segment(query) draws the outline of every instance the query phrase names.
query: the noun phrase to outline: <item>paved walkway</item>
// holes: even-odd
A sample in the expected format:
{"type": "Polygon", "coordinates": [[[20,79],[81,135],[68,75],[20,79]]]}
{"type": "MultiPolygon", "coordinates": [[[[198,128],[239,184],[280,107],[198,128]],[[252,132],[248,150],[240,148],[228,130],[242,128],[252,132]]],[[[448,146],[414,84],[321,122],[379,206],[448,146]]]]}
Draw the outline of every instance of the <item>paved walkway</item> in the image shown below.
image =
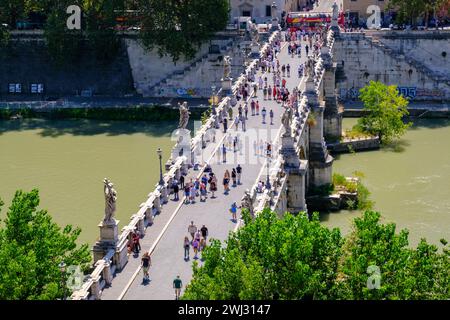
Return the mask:
{"type": "MultiPolygon", "coordinates": [[[[199,229],[204,225],[209,229],[209,238],[224,240],[228,237],[229,232],[236,228],[237,223],[231,221],[230,206],[235,201],[239,206],[242,197],[246,189],[251,189],[259,175],[265,172],[265,159],[261,159],[260,163],[240,163],[243,168],[242,184],[234,188],[232,186],[229,195],[224,195],[221,183],[225,169],[230,170],[239,163],[231,161],[234,152],[227,152],[227,159],[229,164],[217,163],[217,157],[214,151],[211,155],[211,166],[218,179],[218,191],[215,199],[208,198],[204,203],[198,201],[194,204],[184,204],[170,200],[163,208],[162,213],[155,218],[154,225],[148,228],[145,236],[141,241],[142,250],[151,250],[152,264],[150,271],[150,283],[143,284],[142,279],[143,275],[140,269],[140,257],[130,257],[129,262],[122,272],[118,273],[113,281],[112,286],[104,290],[102,299],[128,299],[135,300],[174,299],[174,292],[172,288],[172,281],[179,274],[184,286],[192,279],[192,269],[193,253],[191,248],[191,260],[185,262],[184,257],[183,240],[185,236],[189,236],[187,229],[192,220],[199,229]]],[[[247,129],[273,129],[272,137],[262,139],[274,142],[275,137],[281,126],[281,118],[282,110],[281,105],[271,100],[264,101],[261,89],[254,100],[259,100],[261,108],[265,106],[267,110],[266,124],[262,124],[262,116],[251,116],[251,111],[249,110],[247,129]],[[274,125],[270,125],[269,112],[272,108],[274,112],[274,125]]],[[[287,79],[286,85],[290,92],[299,82],[297,71],[298,65],[306,60],[304,51],[302,59],[290,57],[287,52],[287,47],[283,46],[282,52],[278,56],[281,65],[289,63],[291,67],[291,77],[287,79]]],[[[253,146],[246,142],[244,146],[243,154],[254,154],[253,146]]],[[[235,135],[242,132],[240,124],[236,132],[234,126],[228,130],[227,135],[235,135]]],[[[200,172],[190,170],[186,181],[197,176],[200,172]]],[[[222,133],[215,138],[219,143],[225,137],[222,133]]],[[[267,74],[268,83],[272,85],[272,74],[267,74]]],[[[234,117],[237,113],[237,107],[235,107],[234,117]]]]}

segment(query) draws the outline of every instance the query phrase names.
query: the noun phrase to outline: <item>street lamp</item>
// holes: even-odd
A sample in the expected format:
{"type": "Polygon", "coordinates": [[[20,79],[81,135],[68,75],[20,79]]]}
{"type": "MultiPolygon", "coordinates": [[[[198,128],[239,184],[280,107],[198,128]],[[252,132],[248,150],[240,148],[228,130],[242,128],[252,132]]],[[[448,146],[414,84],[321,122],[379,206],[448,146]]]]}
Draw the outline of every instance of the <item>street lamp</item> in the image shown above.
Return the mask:
{"type": "Polygon", "coordinates": [[[269,149],[267,149],[267,174],[266,187],[267,189],[271,189],[270,178],[270,171],[271,157],[271,153],[269,149]]]}
{"type": "Polygon", "coordinates": [[[214,85],[211,86],[212,93],[211,102],[212,110],[212,114],[215,115],[217,114],[215,106],[215,100],[216,86],[214,85]]]}
{"type": "Polygon", "coordinates": [[[164,183],[162,171],[162,152],[161,148],[158,148],[157,153],[159,158],[160,168],[160,176],[159,185],[164,185],[164,183]]]}
{"type": "Polygon", "coordinates": [[[66,300],[66,288],[64,283],[65,277],[65,271],[66,265],[64,261],[62,261],[58,266],[61,272],[61,286],[63,290],[63,300],[66,300]]]}

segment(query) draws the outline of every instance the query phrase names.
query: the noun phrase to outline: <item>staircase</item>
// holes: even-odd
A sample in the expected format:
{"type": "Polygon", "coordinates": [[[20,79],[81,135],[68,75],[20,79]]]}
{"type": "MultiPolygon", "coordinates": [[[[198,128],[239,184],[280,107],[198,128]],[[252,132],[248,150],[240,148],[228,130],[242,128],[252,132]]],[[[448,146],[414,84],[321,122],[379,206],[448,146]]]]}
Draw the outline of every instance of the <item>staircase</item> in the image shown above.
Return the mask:
{"type": "MultiPolygon", "coordinates": [[[[212,55],[217,55],[217,53],[215,54],[208,53],[195,60],[189,65],[182,70],[178,70],[174,72],[155,84],[149,87],[148,92],[150,96],[157,97],[164,97],[168,94],[164,92],[166,88],[175,86],[177,82],[178,83],[182,81],[192,73],[196,71],[200,68],[205,66],[209,60],[212,55]]],[[[220,47],[220,54],[225,55],[230,51],[233,46],[233,40],[229,39],[225,46],[220,47]]],[[[208,96],[210,92],[209,85],[208,85],[208,96]]]]}
{"type": "Polygon", "coordinates": [[[403,53],[392,49],[381,42],[377,39],[371,36],[364,37],[375,47],[381,50],[388,55],[396,59],[396,60],[400,60],[405,62],[412,66],[419,72],[423,73],[431,79],[437,82],[445,83],[446,85],[450,86],[450,79],[449,75],[439,73],[434,71],[430,69],[421,62],[409,56],[404,55],[403,53]]]}

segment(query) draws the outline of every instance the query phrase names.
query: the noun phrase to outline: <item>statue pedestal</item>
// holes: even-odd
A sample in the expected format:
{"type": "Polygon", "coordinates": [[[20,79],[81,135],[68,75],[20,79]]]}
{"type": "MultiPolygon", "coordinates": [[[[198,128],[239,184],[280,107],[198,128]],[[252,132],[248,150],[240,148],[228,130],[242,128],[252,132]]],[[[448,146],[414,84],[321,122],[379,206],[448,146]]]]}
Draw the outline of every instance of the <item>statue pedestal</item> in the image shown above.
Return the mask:
{"type": "Polygon", "coordinates": [[[231,78],[222,78],[221,81],[222,88],[222,92],[226,95],[227,95],[231,94],[232,90],[232,83],[233,79],[231,78]]]}
{"type": "Polygon", "coordinates": [[[110,243],[115,246],[116,242],[117,244],[119,234],[118,233],[118,225],[120,221],[113,219],[112,221],[107,223],[103,221],[98,225],[100,229],[100,242],[106,243],[110,243]]]}
{"type": "Polygon", "coordinates": [[[178,129],[173,132],[171,139],[173,141],[177,141],[173,149],[172,150],[171,156],[172,162],[176,162],[176,159],[181,156],[186,156],[189,160],[191,157],[191,131],[186,129],[178,129]]]}
{"type": "Polygon", "coordinates": [[[257,43],[252,43],[251,46],[251,50],[250,57],[252,58],[256,58],[260,56],[260,45],[257,43]]]}
{"type": "Polygon", "coordinates": [[[118,227],[119,221],[114,219],[107,223],[103,220],[98,226],[100,229],[100,238],[93,247],[94,264],[98,261],[104,258],[108,251],[112,249],[115,250],[118,243],[119,237],[119,232],[118,227]]]}

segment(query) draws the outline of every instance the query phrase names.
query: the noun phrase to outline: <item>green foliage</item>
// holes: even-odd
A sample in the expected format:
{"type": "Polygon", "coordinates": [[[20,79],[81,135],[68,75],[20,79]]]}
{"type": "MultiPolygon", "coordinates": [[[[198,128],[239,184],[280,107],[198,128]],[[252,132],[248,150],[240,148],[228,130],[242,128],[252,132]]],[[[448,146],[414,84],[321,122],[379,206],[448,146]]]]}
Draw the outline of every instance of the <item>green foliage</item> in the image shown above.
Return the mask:
{"type": "Polygon", "coordinates": [[[406,24],[415,25],[418,18],[424,18],[427,24],[428,20],[433,14],[435,10],[439,12],[441,8],[441,10],[448,6],[448,0],[390,0],[388,5],[388,9],[394,9],[397,13],[397,22],[406,24]]]}
{"type": "Polygon", "coordinates": [[[53,222],[47,211],[37,209],[40,200],[37,189],[28,193],[17,191],[0,230],[0,300],[44,300],[55,299],[63,297],[65,288],[61,284],[62,275],[58,265],[63,260],[67,266],[78,265],[86,269],[91,259],[89,250],[87,245],[77,246],[76,241],[81,232],[80,228],[74,228],[70,225],[62,229],[53,222]]]}
{"type": "Polygon", "coordinates": [[[410,113],[407,111],[408,101],[404,97],[399,94],[396,86],[388,86],[380,82],[371,81],[369,85],[360,90],[360,98],[364,103],[364,110],[368,111],[368,114],[358,120],[358,125],[362,131],[372,135],[378,135],[382,143],[388,143],[404,134],[411,125],[411,123],[404,123],[402,118],[410,113]]]}
{"type": "Polygon", "coordinates": [[[208,109],[202,113],[201,117],[201,121],[203,125],[206,124],[206,123],[210,117],[212,112],[212,109],[210,108],[208,109]]]}
{"type": "Polygon", "coordinates": [[[370,198],[370,194],[371,194],[367,187],[361,182],[361,179],[359,179],[356,190],[357,194],[357,206],[358,210],[369,210],[373,208],[374,204],[374,203],[370,198]]]}
{"type": "Polygon", "coordinates": [[[138,0],[140,11],[145,14],[141,22],[140,38],[144,46],[150,49],[157,48],[161,55],[170,55],[174,61],[178,61],[183,55],[187,58],[193,58],[201,44],[210,39],[215,32],[223,30],[226,26],[228,20],[229,4],[227,0],[188,0],[184,1],[172,0],[138,0]]]}
{"type": "Polygon", "coordinates": [[[342,186],[346,184],[347,181],[344,175],[336,173],[334,173],[333,176],[333,183],[335,186],[340,185],[342,186]]]}
{"type": "Polygon", "coordinates": [[[370,198],[370,191],[363,185],[362,180],[365,175],[361,172],[356,171],[352,174],[359,179],[356,181],[348,180],[344,175],[336,173],[333,174],[333,181],[334,189],[344,191],[351,193],[357,193],[357,201],[352,200],[348,200],[346,204],[349,209],[352,210],[357,208],[359,210],[369,210],[373,208],[374,202],[370,198]]]}
{"type": "Polygon", "coordinates": [[[336,285],[334,289],[334,296],[339,299],[449,299],[449,276],[450,266],[448,253],[438,253],[437,247],[428,244],[423,239],[415,250],[408,247],[408,230],[402,230],[399,234],[395,234],[396,224],[380,225],[380,213],[366,211],[363,216],[354,220],[354,231],[347,239],[344,247],[342,261],[339,266],[336,285]],[[369,266],[377,266],[380,270],[380,289],[370,290],[367,285],[370,273],[366,272],[369,266]]]}
{"type": "Polygon", "coordinates": [[[335,229],[331,231],[321,226],[317,215],[314,215],[313,220],[309,221],[307,215],[302,213],[296,216],[288,214],[282,219],[278,219],[276,214],[266,209],[252,222],[247,224],[236,233],[231,233],[224,248],[216,239],[210,244],[204,252],[203,257],[205,261],[204,266],[200,268],[196,265],[194,269],[194,279],[187,287],[183,299],[326,299],[332,287],[342,244],[342,239],[339,231],[335,229]]]}
{"type": "Polygon", "coordinates": [[[239,300],[278,299],[444,299],[450,298],[449,287],[450,256],[448,248],[444,246],[442,254],[435,246],[427,244],[423,239],[416,249],[408,248],[408,231],[404,230],[396,234],[394,224],[381,225],[379,213],[368,211],[354,221],[354,231],[346,238],[342,238],[339,229],[330,230],[319,223],[317,213],[310,222],[305,214],[294,215],[286,214],[282,219],[278,219],[276,214],[266,209],[252,221],[246,211],[246,224],[236,233],[230,233],[228,240],[223,245],[215,239],[202,255],[206,263],[201,267],[194,263],[194,274],[193,279],[186,289],[183,299],[204,300],[213,299],[239,300]],[[371,290],[367,285],[374,273],[367,271],[370,265],[380,269],[380,288],[371,290]]]}

